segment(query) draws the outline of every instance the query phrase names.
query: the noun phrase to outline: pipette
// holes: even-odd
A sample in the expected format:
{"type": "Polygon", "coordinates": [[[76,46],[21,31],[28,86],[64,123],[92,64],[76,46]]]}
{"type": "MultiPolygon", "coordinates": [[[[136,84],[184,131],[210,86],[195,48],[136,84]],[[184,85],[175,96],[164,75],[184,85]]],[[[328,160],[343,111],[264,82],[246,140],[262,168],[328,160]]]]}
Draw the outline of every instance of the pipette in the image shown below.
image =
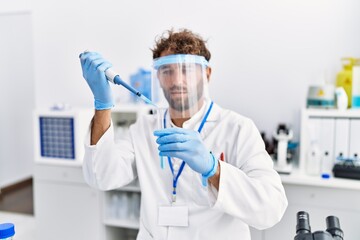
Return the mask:
{"type": "Polygon", "coordinates": [[[140,98],[147,103],[152,105],[158,108],[153,102],[138,91],[134,88],[129,85],[120,78],[119,74],[115,72],[112,68],[110,68],[105,71],[105,74],[107,78],[107,80],[115,84],[120,85],[121,85],[140,98]]]}

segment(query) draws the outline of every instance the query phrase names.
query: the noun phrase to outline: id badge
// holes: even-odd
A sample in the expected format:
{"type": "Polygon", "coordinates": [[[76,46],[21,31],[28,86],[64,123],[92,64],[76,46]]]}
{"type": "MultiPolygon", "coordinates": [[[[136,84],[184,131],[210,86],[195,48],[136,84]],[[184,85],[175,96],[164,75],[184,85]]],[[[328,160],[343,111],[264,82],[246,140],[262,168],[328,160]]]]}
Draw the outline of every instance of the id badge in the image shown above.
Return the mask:
{"type": "Polygon", "coordinates": [[[188,219],[189,214],[188,211],[188,206],[186,205],[180,205],[175,204],[171,205],[159,206],[158,211],[158,225],[161,226],[169,226],[188,227],[189,220],[188,219]]]}

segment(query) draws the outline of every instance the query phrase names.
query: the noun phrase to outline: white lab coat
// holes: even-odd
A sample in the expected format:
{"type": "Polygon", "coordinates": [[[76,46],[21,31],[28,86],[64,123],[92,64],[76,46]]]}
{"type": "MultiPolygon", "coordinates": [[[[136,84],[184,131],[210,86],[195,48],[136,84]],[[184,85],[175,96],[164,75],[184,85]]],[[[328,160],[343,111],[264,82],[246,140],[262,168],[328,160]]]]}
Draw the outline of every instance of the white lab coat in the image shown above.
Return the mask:
{"type": "MultiPolygon", "coordinates": [[[[215,104],[201,132],[201,136],[206,146],[218,158],[223,151],[225,160],[220,162],[220,183],[218,193],[213,186],[204,187],[201,182],[201,176],[186,165],[178,181],[177,190],[177,202],[189,205],[189,227],[170,227],[158,226],[157,222],[159,205],[170,205],[172,193],[172,175],[166,160],[165,169],[161,169],[156,141],[153,132],[157,127],[157,121],[155,116],[149,115],[139,117],[136,123],[130,127],[128,136],[115,144],[112,125],[105,133],[96,145],[90,146],[90,134],[89,132],[86,141],[83,169],[85,179],[90,186],[103,190],[116,189],[129,183],[138,176],[141,189],[141,200],[140,227],[137,239],[142,240],[157,239],[155,240],[220,239],[250,240],[249,226],[259,229],[268,228],[279,222],[287,206],[287,201],[280,177],[273,169],[273,163],[266,151],[261,137],[255,125],[251,120],[233,112],[222,108],[215,104]]],[[[205,112],[209,104],[183,124],[184,128],[197,130],[205,112]]]]}

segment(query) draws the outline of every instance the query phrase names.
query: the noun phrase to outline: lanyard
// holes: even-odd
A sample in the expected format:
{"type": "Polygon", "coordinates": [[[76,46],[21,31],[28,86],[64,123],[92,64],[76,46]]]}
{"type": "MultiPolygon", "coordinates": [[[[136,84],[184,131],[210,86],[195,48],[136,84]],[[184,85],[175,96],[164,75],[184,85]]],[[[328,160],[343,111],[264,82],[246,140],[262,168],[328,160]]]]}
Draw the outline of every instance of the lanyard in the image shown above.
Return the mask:
{"type": "MultiPolygon", "coordinates": [[[[176,200],[176,190],[178,178],[179,178],[184,168],[185,164],[184,160],[183,162],[182,162],[178,171],[177,175],[175,175],[173,166],[170,157],[168,157],[168,161],[173,177],[173,184],[172,201],[175,202],[176,200]]],[[[213,101],[212,101],[197,131],[200,133],[210,113],[213,106],[213,101]]],[[[166,118],[167,110],[164,115],[164,121],[163,119],[164,127],[165,129],[166,127],[166,118]]]]}

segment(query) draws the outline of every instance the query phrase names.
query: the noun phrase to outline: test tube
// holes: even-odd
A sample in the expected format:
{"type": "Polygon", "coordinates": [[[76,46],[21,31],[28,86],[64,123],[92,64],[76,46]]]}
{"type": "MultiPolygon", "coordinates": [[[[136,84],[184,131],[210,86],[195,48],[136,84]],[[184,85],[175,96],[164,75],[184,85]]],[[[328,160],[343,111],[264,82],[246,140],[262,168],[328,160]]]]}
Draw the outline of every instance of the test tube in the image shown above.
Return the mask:
{"type": "MultiPolygon", "coordinates": [[[[166,127],[164,123],[164,119],[167,112],[167,108],[157,108],[153,110],[154,115],[156,116],[157,122],[157,129],[160,130],[165,128],[166,127]]],[[[160,156],[159,156],[160,162],[160,166],[163,170],[165,166],[164,157],[160,156]]],[[[166,124],[169,125],[169,123],[166,124]]]]}

